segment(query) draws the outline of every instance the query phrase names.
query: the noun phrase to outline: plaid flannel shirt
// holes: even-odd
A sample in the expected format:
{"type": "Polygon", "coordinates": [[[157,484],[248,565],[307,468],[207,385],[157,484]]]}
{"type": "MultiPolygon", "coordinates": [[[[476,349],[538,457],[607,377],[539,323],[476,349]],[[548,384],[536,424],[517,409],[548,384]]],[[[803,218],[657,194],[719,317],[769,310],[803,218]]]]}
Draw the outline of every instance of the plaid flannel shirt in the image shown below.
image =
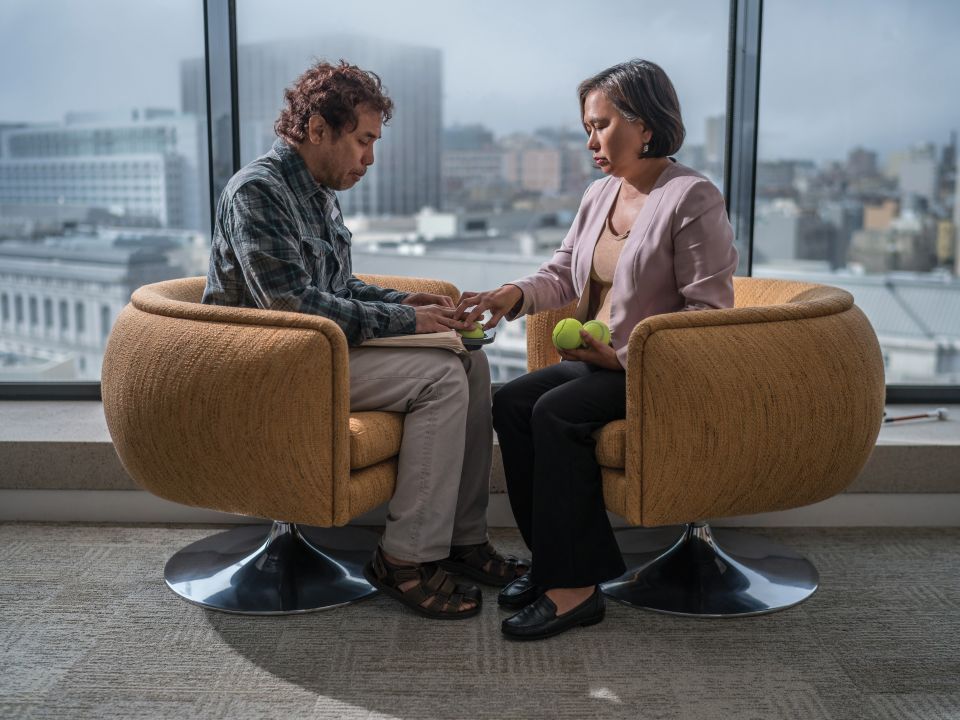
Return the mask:
{"type": "Polygon", "coordinates": [[[415,333],[415,308],[399,304],[408,294],[367,284],[352,275],[351,234],[344,225],[335,192],[316,183],[301,156],[285,142],[278,138],[271,150],[240,170],[227,184],[219,200],[203,303],[309,313],[326,317],[339,324],[351,346],[373,337],[415,333]]]}

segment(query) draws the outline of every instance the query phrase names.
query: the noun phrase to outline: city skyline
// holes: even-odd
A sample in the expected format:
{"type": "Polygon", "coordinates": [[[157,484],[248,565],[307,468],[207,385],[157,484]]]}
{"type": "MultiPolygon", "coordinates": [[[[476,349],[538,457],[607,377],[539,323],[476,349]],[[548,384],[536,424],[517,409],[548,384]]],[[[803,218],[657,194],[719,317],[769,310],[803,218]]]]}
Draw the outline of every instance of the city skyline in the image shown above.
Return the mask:
{"type": "MultiPolygon", "coordinates": [[[[446,278],[466,289],[479,267],[530,272],[559,245],[587,182],[601,174],[591,163],[571,90],[587,73],[623,58],[623,38],[612,37],[599,54],[590,42],[572,49],[542,74],[531,58],[569,33],[572,14],[537,15],[537,7],[519,6],[507,26],[495,15],[477,23],[469,37],[428,36],[412,15],[385,32],[386,14],[352,27],[348,9],[317,30],[317,17],[304,5],[299,40],[271,37],[287,31],[286,15],[266,12],[265,0],[244,0],[240,6],[239,82],[241,163],[267,150],[284,88],[308,65],[316,44],[381,72],[398,108],[379,145],[376,165],[357,191],[341,194],[342,207],[353,232],[357,272],[398,270],[446,278]],[[480,62],[475,57],[478,38],[487,44],[480,62]],[[525,28],[535,25],[539,32],[524,43],[525,28]],[[494,46],[492,21],[503,24],[494,46]]],[[[3,109],[17,92],[34,92],[37,102],[21,106],[40,114],[56,106],[56,118],[0,117],[0,362],[7,372],[95,378],[111,323],[135,286],[171,275],[203,275],[207,260],[209,218],[201,191],[206,187],[206,84],[196,10],[184,0],[162,22],[149,4],[143,14],[120,13],[119,23],[160,23],[126,64],[113,62],[134,36],[118,32],[116,42],[97,45],[93,31],[65,28],[70,11],[50,16],[50,43],[96,45],[91,54],[107,68],[101,77],[82,54],[53,73],[39,65],[5,80],[0,92],[3,109]],[[168,228],[195,227],[169,247],[169,261],[136,270],[136,279],[104,284],[111,271],[86,262],[121,255],[135,243],[164,243],[168,228]],[[162,47],[167,26],[190,25],[176,44],[162,47]],[[169,70],[174,92],[153,79],[169,70]]],[[[783,55],[801,53],[788,14],[772,3],[768,12],[761,94],[752,260],[755,271],[825,279],[863,294],[865,310],[878,327],[888,373],[902,381],[955,381],[960,375],[960,314],[941,311],[960,302],[960,192],[957,179],[956,112],[927,112],[948,94],[943,91],[921,108],[907,106],[922,81],[897,87],[902,60],[875,65],[886,73],[882,90],[897,100],[867,122],[857,114],[877,105],[876,87],[864,88],[856,65],[842,68],[848,88],[840,97],[819,52],[808,62],[777,66],[783,55]],[[903,304],[916,303],[915,313],[895,312],[903,304]]],[[[674,78],[689,134],[677,157],[723,186],[725,53],[710,27],[721,15],[684,20],[698,4],[687,0],[650,17],[645,29],[661,38],[695,38],[700,30],[708,41],[687,54],[681,41],[661,56],[656,42],[643,44],[674,78]],[[698,72],[707,57],[715,59],[709,73],[698,72]]],[[[504,330],[490,362],[499,378],[508,379],[525,368],[522,324],[504,330]]],[[[875,33],[906,18],[880,12],[861,23],[875,33]]],[[[468,10],[456,6],[442,13],[446,26],[466,23],[468,10]]],[[[23,27],[33,9],[14,3],[4,10],[23,27]]],[[[910,19],[914,36],[929,22],[929,6],[910,19]]],[[[840,25],[857,17],[847,6],[835,14],[840,25]]],[[[834,43],[843,35],[833,26],[820,35],[834,43]]],[[[895,45],[900,26],[880,40],[895,45]]],[[[0,62],[8,51],[0,26],[0,62]]],[[[943,66],[927,74],[942,83],[943,66]]],[[[874,44],[857,46],[868,59],[874,44]]],[[[220,144],[229,127],[217,124],[220,144]]]]}
{"type": "MultiPolygon", "coordinates": [[[[252,0],[240,6],[238,31],[241,42],[258,42],[289,35],[289,16],[301,18],[296,35],[360,32],[442,50],[444,67],[443,126],[481,122],[499,135],[546,126],[580,128],[574,88],[585,75],[632,56],[645,56],[662,64],[675,80],[690,132],[687,142],[701,144],[703,119],[725,110],[727,8],[721,3],[683,2],[653,11],[625,1],[612,3],[606,12],[647,22],[639,38],[608,35],[600,26],[598,42],[583,27],[592,25],[581,9],[568,4],[510,5],[510,16],[425,2],[417,14],[390,12],[390,6],[363,7],[362,22],[342,8],[332,20],[310,6],[291,2],[291,13],[269,12],[266,3],[252,0]],[[443,25],[422,23],[425,16],[442,18],[443,25]],[[472,32],[446,32],[446,28],[470,28],[472,32]],[[550,73],[537,70],[549,58],[550,73]],[[506,87],[505,78],[519,79],[515,86],[506,87]]],[[[893,1],[870,3],[859,0],[828,9],[835,22],[821,24],[822,13],[806,4],[801,11],[772,5],[766,9],[759,140],[761,158],[842,159],[853,146],[871,147],[885,156],[887,147],[927,142],[943,143],[960,122],[956,98],[945,89],[960,85],[960,72],[951,30],[960,25],[960,5],[938,2],[916,7],[893,1]],[[924,56],[924,73],[902,58],[924,56]],[[849,76],[877,80],[850,85],[849,76]],[[849,52],[851,32],[857,35],[856,52],[849,52]],[[817,37],[818,52],[810,52],[809,37],[817,37]]],[[[11,74],[0,87],[1,122],[56,122],[69,110],[114,110],[137,106],[179,107],[178,62],[203,54],[203,23],[201,3],[138,3],[134,10],[119,2],[95,24],[84,22],[89,10],[66,4],[52,12],[50,2],[40,6],[21,0],[9,0],[3,12],[11,21],[0,24],[0,61],[7,66],[30,66],[32,72],[11,74]],[[40,42],[23,27],[43,27],[44,41],[40,42]],[[130,27],[150,27],[150,33],[130,33],[130,27]]]]}

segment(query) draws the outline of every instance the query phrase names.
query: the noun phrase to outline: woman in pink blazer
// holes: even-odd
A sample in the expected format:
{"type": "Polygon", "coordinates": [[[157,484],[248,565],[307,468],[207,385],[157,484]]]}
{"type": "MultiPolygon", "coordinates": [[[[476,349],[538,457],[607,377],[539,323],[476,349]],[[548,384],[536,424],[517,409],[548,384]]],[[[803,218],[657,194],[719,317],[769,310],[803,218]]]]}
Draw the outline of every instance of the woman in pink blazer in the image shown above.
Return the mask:
{"type": "Polygon", "coordinates": [[[579,95],[588,148],[605,177],[588,186],[569,233],[553,257],[533,274],[488,292],[463,294],[457,313],[472,322],[489,309],[488,329],[501,320],[563,306],[577,299],[577,319],[601,319],[611,327],[611,345],[601,344],[588,333],[581,333],[586,348],[561,351],[562,363],[515,379],[494,394],[493,417],[501,448],[511,504],[521,534],[534,555],[531,570],[502,589],[499,604],[520,610],[502,623],[503,634],[512,639],[538,639],[603,620],[605,604],[597,585],[625,573],[625,567],[606,514],[593,433],[606,423],[625,417],[625,366],[629,335],[636,324],[651,314],[733,306],[733,277],[738,258],[722,195],[708,179],[670,158],[680,149],[685,133],[676,92],[665,72],[654,63],[636,59],[610,68],[580,84],[579,95]]]}

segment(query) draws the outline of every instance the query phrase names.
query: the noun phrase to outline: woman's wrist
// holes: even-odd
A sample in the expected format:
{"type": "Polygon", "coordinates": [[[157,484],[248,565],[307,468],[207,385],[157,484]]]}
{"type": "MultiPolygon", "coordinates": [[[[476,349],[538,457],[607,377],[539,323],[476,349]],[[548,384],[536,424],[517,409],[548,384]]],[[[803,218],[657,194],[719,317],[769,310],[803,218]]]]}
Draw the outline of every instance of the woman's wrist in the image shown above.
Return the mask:
{"type": "Polygon", "coordinates": [[[508,283],[501,286],[500,290],[509,294],[508,299],[513,300],[514,296],[516,298],[511,304],[506,316],[513,317],[519,312],[523,305],[524,296],[522,289],[518,286],[511,283],[508,283]]]}

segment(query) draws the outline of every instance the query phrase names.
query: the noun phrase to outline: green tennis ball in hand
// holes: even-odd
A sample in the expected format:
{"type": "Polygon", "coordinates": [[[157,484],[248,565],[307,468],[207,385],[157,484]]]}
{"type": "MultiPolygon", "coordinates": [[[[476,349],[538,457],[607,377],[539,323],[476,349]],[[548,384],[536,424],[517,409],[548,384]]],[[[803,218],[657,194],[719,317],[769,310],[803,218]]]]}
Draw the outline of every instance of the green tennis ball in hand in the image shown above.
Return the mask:
{"type": "Polygon", "coordinates": [[[583,324],[583,329],[588,332],[602,344],[606,345],[610,344],[611,338],[611,334],[608,326],[603,322],[595,320],[591,320],[583,324]]]}
{"type": "Polygon", "coordinates": [[[485,335],[481,322],[475,322],[474,327],[470,329],[461,329],[457,332],[463,337],[471,339],[482,339],[485,335]]]}
{"type": "Polygon", "coordinates": [[[557,349],[569,350],[578,348],[582,346],[582,339],[579,334],[582,327],[581,323],[575,319],[571,318],[567,318],[559,321],[555,327],[552,334],[553,343],[557,349]]]}

